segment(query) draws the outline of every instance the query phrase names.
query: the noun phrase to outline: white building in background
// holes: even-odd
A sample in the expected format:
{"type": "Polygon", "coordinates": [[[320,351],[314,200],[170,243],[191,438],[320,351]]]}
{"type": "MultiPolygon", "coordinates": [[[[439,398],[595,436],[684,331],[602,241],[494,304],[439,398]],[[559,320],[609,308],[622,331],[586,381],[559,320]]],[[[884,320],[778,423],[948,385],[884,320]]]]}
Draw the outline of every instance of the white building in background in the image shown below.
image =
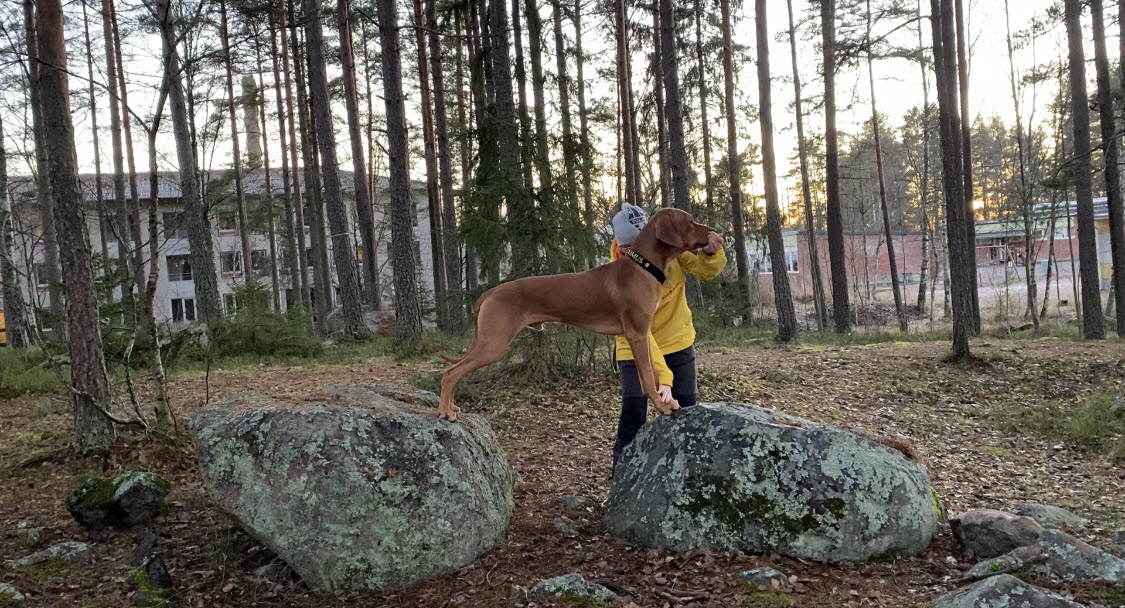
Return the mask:
{"type": "MultiPolygon", "coordinates": [[[[257,170],[245,175],[243,181],[250,232],[251,260],[243,260],[232,177],[226,171],[209,173],[203,197],[210,210],[215,266],[224,309],[230,312],[235,286],[245,281],[245,272],[252,271],[267,289],[272,289],[269,223],[265,205],[265,171],[257,170]]],[[[194,271],[190,263],[190,251],[177,173],[158,174],[158,199],[160,234],[155,250],[159,258],[159,277],[154,301],[157,321],[175,328],[189,323],[196,318],[194,271]]],[[[47,308],[49,288],[43,266],[42,227],[36,203],[34,181],[26,177],[10,177],[8,194],[12,200],[15,262],[21,276],[15,277],[26,299],[42,310],[47,308]]],[[[112,176],[102,175],[101,202],[99,206],[93,174],[80,175],[86,206],[86,221],[93,253],[99,258],[108,253],[112,265],[120,253],[112,222],[102,225],[99,214],[114,212],[112,176]]],[[[411,182],[411,197],[415,208],[414,231],[420,286],[428,304],[432,304],[433,280],[427,191],[424,182],[411,182]]],[[[379,178],[375,191],[374,211],[380,280],[385,308],[393,306],[393,284],[388,252],[390,240],[389,194],[387,178],[379,178]]],[[[284,184],[280,170],[270,172],[274,206],[274,230],[276,242],[282,311],[299,297],[290,280],[285,252],[284,184]]],[[[149,177],[145,174],[137,176],[137,187],[141,205],[141,232],[146,276],[151,253],[147,237],[151,199],[149,177]]],[[[339,177],[358,258],[362,244],[355,217],[353,173],[342,171],[339,177]]],[[[338,289],[331,247],[331,229],[324,227],[329,239],[328,255],[333,301],[338,289]]],[[[304,228],[306,248],[311,248],[310,231],[312,216],[305,199],[304,228]]],[[[306,268],[310,287],[313,281],[313,267],[306,268]]]]}

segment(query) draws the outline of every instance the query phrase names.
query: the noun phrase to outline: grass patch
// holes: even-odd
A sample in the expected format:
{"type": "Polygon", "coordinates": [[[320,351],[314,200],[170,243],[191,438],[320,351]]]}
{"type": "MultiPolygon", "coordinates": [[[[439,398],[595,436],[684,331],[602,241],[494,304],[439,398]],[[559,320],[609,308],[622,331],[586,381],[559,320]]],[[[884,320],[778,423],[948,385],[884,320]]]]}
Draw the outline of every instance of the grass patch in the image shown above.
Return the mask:
{"type": "Polygon", "coordinates": [[[1120,396],[1109,392],[1100,392],[1083,398],[1078,404],[1058,401],[1040,404],[1030,404],[1023,402],[1008,402],[993,409],[989,415],[997,427],[1016,433],[1034,435],[1061,441],[1115,459],[1125,459],[1125,403],[1119,402],[1120,396]]]}
{"type": "Polygon", "coordinates": [[[33,577],[40,580],[50,580],[58,577],[67,566],[66,561],[61,557],[55,557],[45,561],[30,565],[20,567],[20,570],[33,577]]]}
{"type": "Polygon", "coordinates": [[[0,348],[0,398],[10,398],[28,394],[41,394],[58,392],[61,387],[48,361],[47,355],[43,350],[35,348],[25,349],[0,348]]]}
{"type": "Polygon", "coordinates": [[[771,592],[755,592],[745,599],[743,606],[745,608],[784,608],[798,606],[797,602],[793,597],[783,594],[771,592]]]}

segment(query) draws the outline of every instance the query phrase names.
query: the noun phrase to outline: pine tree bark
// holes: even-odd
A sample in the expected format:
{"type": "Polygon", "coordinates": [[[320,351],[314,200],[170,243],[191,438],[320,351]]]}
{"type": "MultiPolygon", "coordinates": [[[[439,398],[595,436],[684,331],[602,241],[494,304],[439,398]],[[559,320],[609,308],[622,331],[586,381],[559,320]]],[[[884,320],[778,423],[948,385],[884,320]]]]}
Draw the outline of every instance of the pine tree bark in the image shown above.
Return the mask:
{"type": "MultiPolygon", "coordinates": [[[[880,118],[877,110],[872,61],[868,56],[868,72],[871,96],[872,116],[877,170],[884,235],[886,240],[893,295],[900,329],[904,333],[908,331],[908,323],[904,306],[890,220],[881,142],[880,123],[880,118]]],[[[870,19],[870,6],[868,2],[868,15],[870,19]]]]}
{"type": "MultiPolygon", "coordinates": [[[[447,316],[444,329],[452,335],[460,335],[464,330],[462,321],[464,314],[460,292],[462,288],[461,282],[460,259],[458,252],[457,224],[453,188],[453,173],[449,137],[442,45],[437,22],[435,0],[425,0],[425,21],[428,34],[430,67],[433,83],[434,128],[440,173],[443,250],[445,258],[446,287],[446,310],[447,316]]],[[[521,104],[521,120],[526,124],[526,99],[521,104]]]]}
{"type": "Polygon", "coordinates": [[[97,114],[97,107],[95,91],[94,68],[92,41],[90,34],[89,20],[87,0],[82,0],[85,50],[87,61],[87,71],[91,126],[95,171],[95,194],[99,220],[100,241],[103,269],[103,277],[108,271],[109,256],[108,251],[106,218],[104,211],[104,197],[100,153],[100,141],[97,114]]]}
{"type": "MultiPolygon", "coordinates": [[[[271,287],[273,299],[273,310],[281,312],[281,297],[280,274],[278,266],[278,255],[275,225],[276,208],[274,203],[273,186],[269,156],[269,144],[267,135],[266,98],[266,90],[264,84],[264,78],[259,68],[258,73],[257,93],[255,101],[259,114],[258,119],[260,126],[262,165],[264,173],[264,188],[265,202],[267,214],[269,250],[270,259],[269,264],[271,287]]],[[[260,66],[264,65],[262,60],[260,39],[256,34],[254,41],[256,63],[260,66]]]]}
{"type": "Polygon", "coordinates": [[[848,286],[847,282],[842,209],[839,188],[838,134],[836,124],[835,63],[835,0],[821,0],[823,65],[825,93],[824,98],[826,127],[825,134],[825,159],[827,222],[833,314],[836,333],[848,333],[851,328],[851,321],[848,286]]]}
{"type": "Polygon", "coordinates": [[[562,132],[562,147],[564,163],[564,182],[566,189],[566,206],[567,214],[574,213],[576,218],[579,212],[577,194],[576,168],[577,164],[575,152],[576,144],[574,140],[571,112],[570,89],[570,80],[567,72],[566,51],[562,28],[563,18],[563,5],[561,0],[552,0],[555,49],[559,94],[559,104],[562,132]]]}
{"type": "Polygon", "coordinates": [[[520,125],[520,147],[524,186],[529,191],[534,191],[533,162],[533,150],[534,140],[528,108],[527,82],[523,48],[523,36],[520,15],[520,0],[512,0],[511,5],[513,37],[513,45],[515,53],[515,76],[517,84],[518,100],[518,109],[520,125]]]}
{"type": "Polygon", "coordinates": [[[751,281],[757,280],[750,273],[744,230],[743,207],[741,184],[742,165],[738,147],[738,139],[736,113],[730,110],[734,107],[734,79],[732,29],[730,0],[720,0],[723,42],[724,96],[727,132],[727,155],[734,243],[737,271],[740,287],[739,291],[740,303],[743,309],[743,322],[749,322],[752,316],[751,281]]]}
{"type": "Polygon", "coordinates": [[[307,274],[306,269],[301,263],[303,255],[298,255],[297,228],[294,222],[294,195],[292,181],[294,177],[290,172],[290,146],[292,142],[288,140],[286,113],[283,99],[281,75],[278,58],[277,29],[284,31],[284,11],[278,11],[278,28],[271,27],[270,40],[271,62],[279,131],[278,135],[282,162],[282,174],[285,218],[284,225],[284,247],[290,286],[294,296],[294,304],[301,304],[302,274],[307,274]]]}
{"type": "Polygon", "coordinates": [[[672,199],[670,173],[668,169],[668,141],[665,114],[664,85],[659,4],[654,2],[653,7],[653,70],[654,76],[653,91],[656,105],[655,110],[657,125],[657,154],[658,160],[660,203],[662,207],[670,207],[672,199]]]}
{"type": "MultiPolygon", "coordinates": [[[[473,33],[464,36],[462,20],[467,9],[463,8],[455,14],[455,30],[459,41],[463,39],[464,43],[457,46],[457,85],[459,119],[464,132],[461,148],[461,210],[463,219],[471,207],[471,198],[466,194],[470,191],[472,181],[470,160],[473,140],[468,115],[468,105],[475,103],[473,90],[466,87],[463,52],[471,52],[475,38],[473,33]]],[[[479,278],[477,270],[477,254],[469,244],[464,243],[465,289],[472,294],[479,286],[479,278]]],[[[474,114],[478,119],[475,124],[479,127],[479,115],[474,106],[474,114]]],[[[472,10],[469,6],[468,12],[472,15],[472,10]]],[[[471,74],[475,74],[475,70],[470,69],[471,74]]]]}
{"type": "Polygon", "coordinates": [[[360,124],[358,90],[356,82],[355,59],[349,13],[349,0],[337,0],[337,17],[340,36],[340,61],[342,69],[349,138],[351,149],[356,216],[362,244],[362,259],[360,265],[364,288],[364,302],[373,307],[378,299],[378,269],[376,265],[376,244],[373,204],[371,198],[360,124]]]}
{"type": "Polygon", "coordinates": [[[617,66],[618,101],[621,117],[622,146],[624,159],[625,187],[625,202],[636,205],[641,204],[640,187],[636,182],[636,175],[634,171],[636,150],[634,141],[632,125],[632,95],[628,64],[628,37],[626,3],[622,0],[618,0],[615,5],[616,62],[617,66]]]}
{"type": "Polygon", "coordinates": [[[706,80],[706,66],[704,58],[702,31],[702,6],[700,0],[695,0],[694,13],[696,41],[695,46],[697,63],[702,139],[702,147],[704,166],[706,205],[710,216],[714,213],[712,171],[710,152],[710,128],[708,116],[708,92],[706,80]]]}
{"type": "Polygon", "coordinates": [[[12,225],[7,173],[6,152],[4,148],[4,130],[0,122],[0,288],[5,316],[7,345],[13,348],[24,348],[29,345],[30,339],[27,324],[27,313],[24,299],[19,283],[19,273],[14,262],[12,225]]]}
{"type": "Polygon", "coordinates": [[[1081,281],[1084,337],[1088,339],[1103,339],[1105,335],[1104,318],[1101,306],[1099,269],[1091,185],[1092,173],[1090,134],[1089,103],[1085,75],[1085,61],[1081,20],[1082,0],[1064,0],[1065,21],[1069,47],[1068,59],[1069,67],[1069,80],[1074,140],[1074,174],[1076,194],[1079,249],[1079,266],[1081,281]]]}
{"type": "Polygon", "coordinates": [[[1106,188],[1112,267],[1111,285],[1116,304],[1114,308],[1117,334],[1125,338],[1125,205],[1122,200],[1121,182],[1119,161],[1120,151],[1114,109],[1114,92],[1111,81],[1110,67],[1106,45],[1102,0],[1090,0],[1090,8],[1093,18],[1093,26],[1097,80],[1097,98],[1100,115],[1100,126],[1104,156],[1104,176],[1106,188]]]}
{"type": "Polygon", "coordinates": [[[1027,165],[1032,161],[1026,149],[1030,141],[1025,142],[1025,134],[1019,96],[1017,75],[1015,70],[1014,47],[1012,41],[1008,0],[1005,0],[1006,42],[1009,66],[1010,94],[1016,121],[1016,136],[1019,171],[1019,199],[1024,231],[1024,258],[1023,262],[1025,275],[1027,314],[1031,319],[1036,335],[1039,331],[1040,323],[1036,302],[1037,290],[1034,270],[1035,244],[1035,220],[1033,212],[1034,197],[1033,186],[1028,176],[1027,165]]]}
{"type": "MultiPolygon", "coordinates": [[[[828,325],[828,314],[820,263],[818,240],[813,211],[813,202],[810,183],[808,154],[804,131],[803,101],[797,57],[796,29],[791,0],[787,0],[788,20],[789,27],[788,32],[790,45],[794,87],[794,108],[796,123],[798,151],[806,231],[808,236],[809,265],[813,293],[814,307],[818,329],[823,331],[828,325]]],[[[728,100],[728,108],[733,103],[728,100]]]]}
{"type": "MultiPolygon", "coordinates": [[[[122,46],[118,29],[116,9],[111,12],[113,39],[113,51],[115,55],[117,68],[117,96],[121,106],[123,137],[129,192],[129,205],[127,213],[131,219],[129,223],[129,235],[132,245],[132,267],[131,282],[139,293],[144,281],[144,254],[142,246],[141,217],[141,204],[139,194],[132,134],[132,122],[122,54],[122,46]]],[[[147,318],[147,312],[142,310],[138,313],[147,318]]]]}
{"type": "MultiPolygon", "coordinates": [[[[930,226],[929,210],[930,168],[929,170],[930,132],[929,72],[924,52],[919,52],[919,61],[923,94],[922,127],[922,173],[920,177],[919,198],[922,214],[922,247],[917,302],[920,312],[925,312],[927,308],[927,284],[931,282],[936,284],[936,280],[928,276],[934,249],[933,232],[930,226]]],[[[924,50],[922,22],[918,23],[918,48],[924,50]]],[[[917,0],[917,12],[921,16],[921,0],[917,0]]]]}
{"type": "Polygon", "coordinates": [[[546,81],[542,65],[543,45],[542,21],[539,11],[537,0],[525,0],[524,4],[529,42],[529,56],[532,73],[532,83],[533,109],[535,118],[534,159],[539,180],[539,199],[541,204],[551,206],[554,196],[554,182],[550,164],[548,131],[546,121],[546,112],[545,95],[546,81]]]}
{"type": "MultiPolygon", "coordinates": [[[[582,45],[582,35],[581,0],[574,0],[573,11],[573,21],[575,29],[575,53],[580,132],[579,137],[579,142],[581,153],[581,164],[584,219],[587,231],[592,231],[594,222],[592,178],[593,168],[593,151],[590,144],[586,95],[586,81],[584,75],[584,68],[585,58],[582,45]]],[[[591,253],[590,266],[596,257],[591,253]]]]}
{"type": "Polygon", "coordinates": [[[672,180],[673,206],[690,213],[691,207],[687,179],[688,164],[686,150],[684,142],[683,109],[680,86],[673,4],[673,0],[659,0],[661,16],[661,33],[662,59],[664,66],[664,79],[666,98],[666,113],[669,141],[669,168],[672,180]]]}
{"type": "Polygon", "coordinates": [[[148,262],[148,272],[145,284],[142,309],[145,315],[145,326],[151,341],[151,363],[155,393],[152,404],[156,430],[164,434],[176,427],[175,420],[172,413],[169,394],[167,388],[167,375],[164,363],[154,305],[159,278],[160,257],[157,253],[159,240],[159,175],[157,169],[158,154],[156,142],[173,75],[169,72],[165,61],[165,68],[158,95],[158,99],[151,126],[148,130],[149,176],[150,195],[147,227],[151,253],[148,262]]]}
{"type": "Polygon", "coordinates": [[[968,104],[968,71],[967,36],[963,6],[963,0],[955,0],[956,39],[957,51],[957,76],[961,123],[962,156],[966,213],[965,227],[968,237],[968,246],[965,252],[967,259],[966,265],[971,274],[971,290],[972,306],[970,312],[972,322],[971,335],[979,335],[981,330],[981,322],[977,273],[974,198],[975,200],[973,174],[971,136],[971,122],[968,104]]]}
{"type": "MultiPolygon", "coordinates": [[[[353,336],[363,336],[369,333],[364,317],[357,273],[355,249],[342,197],[333,124],[333,116],[329,98],[322,24],[320,18],[307,19],[306,32],[309,66],[309,90],[314,109],[313,116],[320,152],[325,208],[332,235],[332,246],[346,333],[353,336]]],[[[305,14],[311,17],[319,15],[319,6],[317,0],[304,0],[305,14]]]]}
{"type": "Polygon", "coordinates": [[[297,249],[294,261],[299,267],[298,277],[300,282],[292,284],[294,289],[299,289],[299,299],[305,310],[311,312],[313,309],[308,274],[311,262],[308,258],[305,237],[304,204],[301,183],[301,173],[298,162],[298,151],[299,145],[297,137],[295,108],[290,65],[290,46],[288,38],[291,28],[294,35],[292,48],[296,51],[295,25],[287,25],[286,20],[292,16],[291,7],[292,1],[278,0],[278,5],[275,10],[279,20],[280,49],[274,49],[274,59],[281,57],[286,105],[285,115],[289,137],[289,160],[292,173],[292,204],[295,221],[296,245],[297,249]]]}
{"type": "Polygon", "coordinates": [[[187,226],[196,308],[199,317],[211,331],[222,316],[217,280],[210,223],[199,190],[197,158],[191,136],[191,130],[184,84],[181,76],[181,64],[177,48],[179,42],[169,0],[156,0],[156,20],[161,33],[163,54],[166,65],[165,69],[172,75],[169,96],[169,110],[175,139],[181,195],[187,226]]]}
{"type": "MultiPolygon", "coordinates": [[[[115,50],[113,26],[114,5],[112,0],[102,0],[102,13],[107,83],[110,93],[109,105],[113,175],[114,207],[114,218],[113,233],[118,246],[117,257],[119,274],[131,265],[127,256],[129,231],[127,217],[128,209],[126,200],[121,108],[119,100],[117,72],[118,68],[115,50]]],[[[126,273],[127,280],[121,284],[122,299],[127,309],[131,308],[133,273],[126,273]]]]}
{"type": "Polygon", "coordinates": [[[109,408],[110,395],[100,332],[99,312],[92,267],[92,253],[85,222],[75,159],[74,131],[71,118],[66,67],[67,63],[62,7],[59,0],[38,0],[36,29],[39,47],[37,57],[42,60],[39,83],[42,105],[57,110],[44,113],[43,134],[54,201],[54,220],[58,234],[68,245],[60,251],[65,272],[63,278],[67,301],[67,344],[71,365],[71,398],[74,411],[74,433],[75,451],[79,454],[107,454],[115,436],[114,424],[100,410],[109,408]]]}
{"type": "Polygon", "coordinates": [[[255,282],[251,266],[251,252],[245,195],[243,185],[243,176],[239,134],[237,124],[233,82],[233,71],[230,46],[226,5],[226,0],[219,0],[220,16],[220,35],[222,47],[227,97],[227,109],[230,127],[232,150],[232,169],[236,194],[236,201],[239,224],[239,233],[243,264],[244,281],[248,284],[255,282]]]}
{"type": "Polygon", "coordinates": [[[386,119],[389,144],[389,162],[391,206],[391,229],[392,233],[391,256],[395,293],[396,335],[400,341],[416,345],[421,338],[421,318],[416,288],[416,277],[412,249],[411,210],[412,202],[410,198],[405,113],[402,89],[401,61],[398,40],[398,22],[394,0],[377,0],[386,119]]]}
{"type": "Polygon", "coordinates": [[[764,188],[765,192],[767,235],[770,251],[775,304],[778,317],[778,339],[782,342],[789,342],[795,338],[797,325],[790,287],[781,225],[782,221],[779,207],[774,147],[774,139],[772,115],[772,87],[769,63],[769,34],[766,9],[766,0],[756,0],[755,5],[758,83],[759,87],[759,121],[761,129],[764,188]]]}

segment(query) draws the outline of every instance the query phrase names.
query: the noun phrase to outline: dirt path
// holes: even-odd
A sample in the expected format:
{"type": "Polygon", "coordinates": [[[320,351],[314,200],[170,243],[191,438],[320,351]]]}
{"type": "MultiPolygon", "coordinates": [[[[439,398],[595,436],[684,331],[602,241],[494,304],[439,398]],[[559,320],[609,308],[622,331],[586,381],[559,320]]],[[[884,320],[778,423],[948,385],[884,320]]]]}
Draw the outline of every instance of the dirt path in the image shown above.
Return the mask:
{"type": "MultiPolygon", "coordinates": [[[[478,396],[464,405],[466,412],[487,415],[522,482],[516,489],[516,508],[504,542],[463,571],[397,593],[329,596],[313,594],[298,582],[279,584],[254,579],[249,572],[272,557],[212,506],[203,491],[190,449],[184,441],[155,445],[128,433],[114,453],[111,468],[146,468],[166,474],[174,484],[172,512],[157,527],[169,552],[180,606],[325,606],[346,604],[360,606],[526,606],[525,591],[539,579],[575,571],[610,584],[636,606],[926,606],[968,567],[954,549],[946,527],[925,554],[888,563],[830,566],[770,557],[699,552],[672,556],[624,547],[604,533],[601,507],[572,511],[558,504],[561,494],[585,495],[600,503],[607,492],[611,446],[616,420],[616,380],[606,373],[569,386],[521,387],[485,382],[469,387],[478,396]],[[798,577],[795,594],[765,597],[738,584],[735,573],[759,565],[774,565],[798,577]],[[575,521],[578,537],[566,537],[554,525],[560,515],[575,521]]],[[[942,364],[946,344],[892,344],[842,349],[762,349],[701,355],[701,399],[750,401],[823,422],[910,439],[949,512],[976,507],[1012,508],[1029,499],[1066,506],[1093,522],[1086,537],[1099,543],[1124,525],[1125,472],[1116,464],[1044,436],[1023,433],[997,421],[1003,408],[1064,407],[1097,387],[1121,386],[1125,379],[1125,343],[1085,344],[1045,340],[976,345],[983,361],[966,367],[942,364]]],[[[43,397],[0,402],[0,560],[14,559],[31,552],[23,528],[40,529],[43,543],[86,539],[86,533],[67,516],[61,501],[97,464],[66,457],[67,415],[43,397]]],[[[438,362],[406,365],[379,361],[361,365],[245,368],[212,373],[207,384],[198,372],[174,377],[171,387],[181,417],[186,418],[209,391],[212,400],[247,389],[293,400],[322,385],[368,381],[409,383],[413,377],[442,369],[438,362]]],[[[52,573],[7,570],[2,579],[34,597],[33,606],[127,606],[130,536],[94,536],[100,557],[93,563],[52,573]]]]}

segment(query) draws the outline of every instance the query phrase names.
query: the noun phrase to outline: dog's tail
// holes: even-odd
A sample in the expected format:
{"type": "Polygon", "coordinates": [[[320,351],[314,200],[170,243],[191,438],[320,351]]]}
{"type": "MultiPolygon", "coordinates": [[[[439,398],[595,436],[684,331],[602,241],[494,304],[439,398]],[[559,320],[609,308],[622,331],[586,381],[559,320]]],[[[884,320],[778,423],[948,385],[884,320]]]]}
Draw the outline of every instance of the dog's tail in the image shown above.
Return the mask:
{"type": "MultiPolygon", "coordinates": [[[[474,303],[474,334],[478,325],[477,321],[479,317],[482,301],[485,297],[483,295],[474,303]]],[[[443,360],[451,364],[456,364],[464,360],[465,356],[455,358],[439,353],[438,356],[443,360]]],[[[475,341],[475,334],[474,336],[474,343],[475,341]]]]}
{"type": "Polygon", "coordinates": [[[446,355],[438,353],[438,356],[445,361],[451,364],[455,364],[458,363],[464,359],[464,357],[456,358],[450,357],[446,355]]]}

